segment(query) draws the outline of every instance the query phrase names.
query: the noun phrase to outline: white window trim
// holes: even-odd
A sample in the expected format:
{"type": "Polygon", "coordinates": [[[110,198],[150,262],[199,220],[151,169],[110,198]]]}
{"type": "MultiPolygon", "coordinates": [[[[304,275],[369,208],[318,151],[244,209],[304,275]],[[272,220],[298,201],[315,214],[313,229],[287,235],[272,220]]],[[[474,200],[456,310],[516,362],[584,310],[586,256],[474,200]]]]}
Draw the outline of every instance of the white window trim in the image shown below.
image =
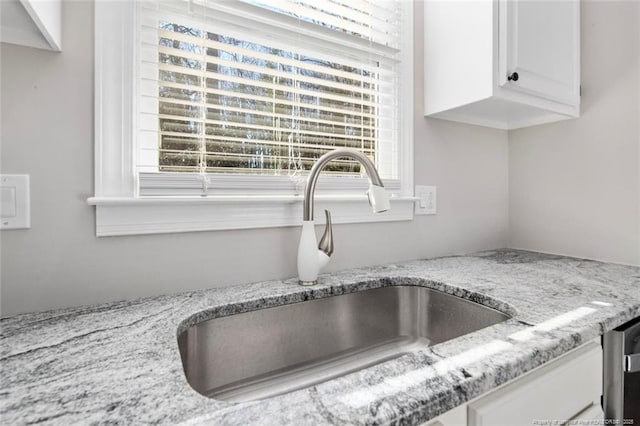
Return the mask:
{"type": "MultiPolygon", "coordinates": [[[[134,118],[134,54],[136,32],[134,26],[135,2],[117,2],[97,1],[95,8],[95,195],[86,201],[96,207],[96,236],[108,236],[297,226],[301,225],[303,196],[299,193],[287,195],[262,195],[246,192],[232,195],[168,197],[158,196],[139,197],[134,166],[135,159],[134,118]]],[[[413,92],[410,85],[403,85],[401,97],[402,133],[400,147],[400,187],[391,188],[391,210],[381,214],[372,214],[364,193],[322,194],[321,189],[316,196],[316,211],[331,210],[334,224],[412,220],[414,207],[413,186],[413,92]]],[[[413,23],[411,7],[403,10],[403,20],[412,34],[413,23]]],[[[403,71],[402,81],[413,81],[413,63],[403,71]]],[[[407,37],[403,51],[413,52],[412,37],[407,37]]],[[[325,179],[327,188],[335,186],[330,179],[325,179]]],[[[322,224],[324,215],[317,214],[317,223],[322,224]]]]}

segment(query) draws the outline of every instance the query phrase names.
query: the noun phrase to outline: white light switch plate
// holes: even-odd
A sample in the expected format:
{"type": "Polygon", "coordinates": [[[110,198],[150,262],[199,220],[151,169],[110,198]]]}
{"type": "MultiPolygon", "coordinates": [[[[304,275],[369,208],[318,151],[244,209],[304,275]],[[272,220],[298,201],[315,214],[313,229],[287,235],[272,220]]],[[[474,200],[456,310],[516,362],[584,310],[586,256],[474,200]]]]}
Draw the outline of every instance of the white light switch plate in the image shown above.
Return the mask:
{"type": "Polygon", "coordinates": [[[5,175],[0,175],[0,229],[26,229],[30,228],[30,194],[29,175],[5,175]]]}
{"type": "Polygon", "coordinates": [[[418,199],[415,203],[415,208],[414,213],[417,215],[422,215],[437,214],[437,208],[436,186],[427,186],[415,185],[415,195],[418,199]]]}

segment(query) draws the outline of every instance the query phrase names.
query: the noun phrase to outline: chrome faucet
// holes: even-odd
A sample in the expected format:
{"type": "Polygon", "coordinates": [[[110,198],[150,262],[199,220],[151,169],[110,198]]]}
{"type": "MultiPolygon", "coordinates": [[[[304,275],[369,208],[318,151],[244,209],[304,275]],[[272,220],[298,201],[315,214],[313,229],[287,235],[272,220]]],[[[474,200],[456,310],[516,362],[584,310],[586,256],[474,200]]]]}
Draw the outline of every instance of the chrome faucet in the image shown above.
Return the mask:
{"type": "Polygon", "coordinates": [[[369,201],[374,213],[384,212],[390,208],[389,200],[379,175],[374,165],[366,155],[355,149],[342,148],[330,151],[319,158],[312,168],[308,177],[305,192],[303,211],[303,223],[297,258],[299,282],[302,285],[312,285],[317,284],[317,277],[320,270],[327,265],[333,252],[333,237],[330,211],[325,210],[326,222],[324,233],[319,243],[317,243],[314,225],[314,193],[317,180],[322,169],[331,161],[337,158],[346,157],[358,161],[365,169],[370,182],[369,189],[367,193],[369,201]]]}

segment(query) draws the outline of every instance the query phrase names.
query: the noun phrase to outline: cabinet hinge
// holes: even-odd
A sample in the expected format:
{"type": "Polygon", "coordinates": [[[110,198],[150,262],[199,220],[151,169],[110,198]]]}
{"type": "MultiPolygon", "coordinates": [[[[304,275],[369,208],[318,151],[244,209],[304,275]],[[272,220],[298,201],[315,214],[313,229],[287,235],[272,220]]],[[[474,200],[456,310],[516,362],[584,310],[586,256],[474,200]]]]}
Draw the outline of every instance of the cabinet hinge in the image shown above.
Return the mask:
{"type": "Polygon", "coordinates": [[[579,89],[579,96],[582,96],[582,87],[580,84],[579,89]]]}

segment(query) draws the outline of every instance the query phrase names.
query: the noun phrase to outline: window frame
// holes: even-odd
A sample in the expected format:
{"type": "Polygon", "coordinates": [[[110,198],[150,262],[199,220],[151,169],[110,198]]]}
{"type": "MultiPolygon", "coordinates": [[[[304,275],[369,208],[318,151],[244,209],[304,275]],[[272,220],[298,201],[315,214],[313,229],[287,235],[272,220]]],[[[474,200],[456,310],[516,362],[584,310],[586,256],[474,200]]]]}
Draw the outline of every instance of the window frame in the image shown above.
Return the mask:
{"type": "MultiPolygon", "coordinates": [[[[193,195],[140,195],[138,177],[134,170],[137,147],[135,137],[136,86],[135,55],[137,41],[136,20],[137,2],[112,2],[100,1],[95,3],[95,194],[86,201],[96,207],[96,236],[108,236],[296,226],[301,225],[304,179],[283,179],[275,186],[264,187],[256,176],[233,176],[233,191],[220,191],[220,195],[200,196],[195,189],[193,195]]],[[[410,84],[401,87],[399,158],[399,177],[387,188],[391,196],[391,210],[382,214],[373,214],[368,206],[366,194],[367,178],[321,176],[315,200],[318,209],[326,208],[332,211],[334,223],[355,223],[412,220],[414,207],[413,186],[413,92],[410,84]]],[[[210,185],[210,181],[204,182],[199,175],[166,176],[157,184],[166,188],[196,188],[200,185],[210,185]]],[[[402,62],[401,81],[413,81],[413,36],[405,37],[402,49],[411,60],[402,62]]],[[[412,2],[407,2],[402,11],[402,20],[406,30],[413,34],[412,2]]],[[[323,223],[322,215],[318,215],[317,224],[323,223]]]]}

